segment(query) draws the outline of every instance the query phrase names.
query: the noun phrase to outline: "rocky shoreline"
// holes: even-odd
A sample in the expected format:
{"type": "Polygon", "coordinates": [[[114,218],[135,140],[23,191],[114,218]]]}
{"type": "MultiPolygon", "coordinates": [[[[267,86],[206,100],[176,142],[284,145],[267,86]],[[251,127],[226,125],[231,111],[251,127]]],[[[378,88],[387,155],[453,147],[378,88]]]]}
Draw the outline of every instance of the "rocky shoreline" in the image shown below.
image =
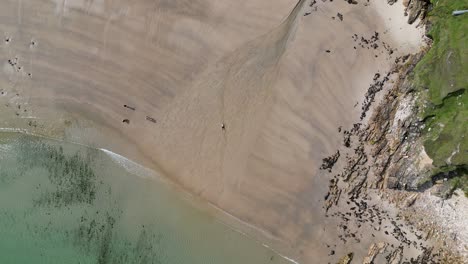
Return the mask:
{"type": "MultiPolygon", "coordinates": [[[[169,8],[162,4],[156,16],[167,15],[161,28],[140,31],[117,26],[131,18],[140,27],[141,10],[151,10],[144,1],[126,16],[106,23],[106,14],[83,12],[73,18],[65,16],[69,30],[38,23],[41,38],[29,29],[38,22],[25,20],[19,27],[5,10],[3,14],[10,33],[5,38],[6,80],[14,80],[14,85],[3,92],[5,103],[5,127],[17,127],[40,134],[111,150],[159,172],[177,187],[213,204],[223,220],[256,237],[267,240],[268,244],[303,263],[321,263],[344,256],[341,263],[356,263],[366,255],[364,263],[431,263],[423,259],[436,254],[446,256],[431,242],[449,237],[447,248],[463,247],[467,237],[451,235],[460,229],[441,232],[442,226],[453,226],[452,222],[425,213],[439,206],[438,215],[448,215],[449,203],[428,193],[434,183],[442,194],[446,176],[428,178],[420,172],[429,170],[431,162],[418,140],[423,122],[416,116],[418,95],[405,79],[423,54],[394,57],[413,52],[420,44],[420,30],[412,26],[409,32],[405,20],[416,24],[426,16],[428,0],[402,0],[408,17],[403,19],[402,1],[389,8],[386,2],[364,0],[326,1],[310,0],[303,19],[297,23],[297,35],[284,55],[276,55],[277,39],[263,39],[251,44],[251,36],[260,36],[278,24],[289,1],[270,2],[262,0],[246,5],[230,1],[210,1],[220,6],[204,13],[205,7],[187,8],[196,23],[183,23],[189,14],[179,12],[176,2],[169,8]],[[126,34],[109,33],[104,52],[100,45],[102,29],[110,26],[126,34]],[[263,71],[265,63],[282,57],[280,71],[263,71]],[[257,89],[269,75],[279,75],[277,81],[257,89]],[[81,25],[87,25],[89,39],[80,37],[81,25]],[[135,39],[146,39],[151,43],[158,34],[158,45],[151,46],[135,39]],[[34,59],[34,73],[24,62],[30,57],[34,59]],[[398,65],[390,71],[374,72],[393,63],[398,65]],[[271,92],[252,95],[249,92],[271,88],[271,92]],[[201,45],[185,45],[189,31],[192,41],[201,45]],[[348,121],[351,112],[357,116],[353,126],[348,121]],[[337,136],[344,146],[335,150],[337,136]],[[324,201],[327,218],[319,211],[324,201]],[[353,105],[365,93],[364,103],[353,105]],[[252,142],[241,137],[247,131],[252,142]],[[22,35],[11,34],[18,26],[22,35]],[[172,26],[177,23],[181,32],[175,32],[172,26]],[[384,95],[384,104],[374,108],[384,95]],[[167,40],[182,46],[165,45],[167,40]],[[331,190],[325,195],[328,179],[331,190]],[[372,83],[369,87],[363,86],[369,79],[372,83]],[[225,36],[226,41],[219,41],[218,36],[225,36]],[[239,121],[241,115],[250,122],[239,121]],[[116,74],[116,65],[123,65],[116,74]],[[272,119],[265,117],[272,110],[272,119]],[[236,24],[242,18],[246,23],[236,24]]],[[[25,4],[25,19],[34,13],[36,3],[25,4]]],[[[49,9],[44,8],[44,17],[56,17],[51,3],[49,9]]],[[[279,39],[290,38],[286,31],[279,39]]],[[[116,9],[124,4],[114,3],[116,9]]]]}
{"type": "MultiPolygon", "coordinates": [[[[445,199],[449,198],[450,186],[444,183],[452,176],[446,173],[435,178],[431,173],[433,168],[431,159],[425,152],[421,136],[425,125],[420,116],[422,105],[421,98],[412,81],[413,70],[429,49],[424,47],[419,53],[396,58],[394,69],[383,75],[377,72],[364,98],[360,120],[364,121],[369,110],[373,110],[371,116],[366,123],[357,122],[348,130],[339,129],[343,134],[343,147],[330,157],[324,158],[322,168],[331,172],[336,163],[340,173],[330,174],[329,190],[324,199],[324,208],[329,216],[341,218],[343,222],[341,239],[345,242],[350,239],[360,242],[357,235],[365,225],[377,233],[383,233],[396,239],[397,243],[389,243],[384,241],[371,244],[368,254],[363,263],[465,263],[468,249],[465,237],[466,229],[463,225],[452,228],[444,218],[463,218],[464,211],[450,213],[446,215],[430,217],[435,207],[421,205],[421,201],[436,201],[437,206],[443,207],[445,199]],[[386,91],[379,105],[372,109],[372,105],[378,93],[385,89],[389,81],[392,87],[386,91]],[[407,252],[417,252],[415,257],[407,257],[407,252]],[[396,213],[391,215],[389,208],[393,208],[396,213]],[[380,258],[379,262],[374,262],[376,258],[380,258]],[[381,206],[388,202],[388,207],[381,206]],[[338,160],[340,156],[346,159],[338,160]],[[456,233],[461,233],[461,239],[456,233]]],[[[424,19],[429,7],[429,2],[422,0],[404,1],[409,24],[414,23],[418,18],[424,19]]],[[[351,263],[353,256],[352,252],[343,257],[338,263],[351,263]]],[[[389,5],[397,2],[389,0],[389,5]]]]}

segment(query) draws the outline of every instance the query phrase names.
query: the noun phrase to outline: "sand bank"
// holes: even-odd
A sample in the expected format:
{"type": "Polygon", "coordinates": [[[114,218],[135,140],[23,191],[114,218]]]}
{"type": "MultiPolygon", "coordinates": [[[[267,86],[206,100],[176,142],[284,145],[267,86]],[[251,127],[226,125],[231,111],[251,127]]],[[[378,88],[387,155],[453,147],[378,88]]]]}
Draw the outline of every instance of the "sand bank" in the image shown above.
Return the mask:
{"type": "MultiPolygon", "coordinates": [[[[421,31],[404,23],[400,2],[390,9],[381,1],[360,1],[356,6],[343,1],[319,2],[310,7],[310,1],[209,1],[205,0],[115,1],[9,1],[2,2],[0,30],[9,41],[1,42],[0,59],[4,64],[0,76],[3,127],[23,127],[44,134],[111,150],[157,171],[183,188],[268,234],[286,254],[305,263],[329,259],[325,242],[331,231],[326,230],[322,207],[328,179],[320,176],[319,166],[323,157],[332,153],[341,142],[338,126],[350,127],[359,117],[364,94],[376,73],[384,73],[389,70],[397,56],[419,50],[421,31]],[[378,33],[377,48],[363,42],[378,33]]],[[[366,251],[369,245],[365,244],[355,246],[366,251]]]]}

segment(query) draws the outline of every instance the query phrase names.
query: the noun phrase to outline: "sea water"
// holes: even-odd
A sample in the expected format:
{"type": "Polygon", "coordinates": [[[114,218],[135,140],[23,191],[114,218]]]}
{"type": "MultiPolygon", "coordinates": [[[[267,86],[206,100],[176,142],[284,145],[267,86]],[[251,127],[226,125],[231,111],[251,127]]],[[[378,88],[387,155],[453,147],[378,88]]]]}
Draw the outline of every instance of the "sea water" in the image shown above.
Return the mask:
{"type": "Polygon", "coordinates": [[[108,152],[92,148],[15,133],[0,133],[0,264],[82,263],[114,264],[125,263],[189,264],[236,264],[291,263],[268,248],[221,223],[212,215],[195,207],[165,183],[147,177],[150,173],[127,162],[108,152]]]}

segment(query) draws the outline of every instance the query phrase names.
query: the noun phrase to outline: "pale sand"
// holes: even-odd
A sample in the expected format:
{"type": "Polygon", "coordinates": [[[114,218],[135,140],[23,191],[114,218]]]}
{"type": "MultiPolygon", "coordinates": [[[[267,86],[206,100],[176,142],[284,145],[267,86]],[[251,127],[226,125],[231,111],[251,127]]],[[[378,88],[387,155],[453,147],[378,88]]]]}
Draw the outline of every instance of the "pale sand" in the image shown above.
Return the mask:
{"type": "MultiPolygon", "coordinates": [[[[6,94],[2,97],[1,126],[32,128],[27,125],[31,119],[38,121],[35,132],[111,150],[155,170],[192,193],[198,195],[221,209],[265,232],[283,252],[305,263],[315,263],[328,258],[325,243],[335,223],[326,223],[321,206],[327,189],[327,178],[321,177],[318,168],[323,157],[332,153],[342,143],[337,126],[349,127],[359,119],[361,100],[375,73],[388,71],[397,56],[417,51],[421,43],[421,30],[405,24],[400,2],[390,8],[382,1],[371,1],[369,6],[348,4],[343,1],[317,2],[318,10],[307,16],[309,1],[301,1],[293,12],[296,0],[273,1],[267,0],[243,1],[209,0],[113,0],[54,0],[4,0],[0,9],[0,34],[11,38],[10,42],[1,43],[0,54],[3,69],[0,73],[0,87],[6,94]],[[351,38],[354,33],[369,38],[377,30],[381,40],[398,49],[392,56],[388,56],[382,46],[376,50],[361,48],[351,38]],[[338,12],[344,14],[344,21],[330,19],[338,12]],[[19,63],[13,67],[6,61],[16,56],[19,63]],[[145,120],[146,116],[156,118],[157,124],[145,120]],[[136,107],[136,111],[123,108],[124,104],[136,107]],[[225,132],[221,128],[222,122],[227,126],[225,132]],[[130,124],[121,123],[128,117],[130,124]]],[[[368,243],[354,246],[367,252],[368,243]]]]}
{"type": "Polygon", "coordinates": [[[445,200],[430,194],[430,189],[419,195],[418,199],[414,205],[414,212],[421,215],[422,220],[419,225],[437,226],[436,236],[442,236],[442,241],[446,241],[449,243],[449,247],[455,251],[458,251],[465,259],[468,258],[468,218],[466,217],[468,214],[468,199],[461,190],[455,191],[455,195],[449,199],[445,200]],[[443,239],[443,234],[448,238],[443,239]]]}

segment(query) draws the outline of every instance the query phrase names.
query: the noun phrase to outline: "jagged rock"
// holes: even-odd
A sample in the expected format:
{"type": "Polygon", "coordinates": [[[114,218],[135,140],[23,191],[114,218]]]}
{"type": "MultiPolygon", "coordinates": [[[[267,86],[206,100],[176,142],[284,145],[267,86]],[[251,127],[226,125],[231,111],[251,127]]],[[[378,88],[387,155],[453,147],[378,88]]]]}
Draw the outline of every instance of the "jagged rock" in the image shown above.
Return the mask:
{"type": "Polygon", "coordinates": [[[338,264],[350,264],[353,258],[354,254],[352,253],[348,253],[348,254],[340,259],[337,263],[338,264]]]}
{"type": "Polygon", "coordinates": [[[421,254],[415,259],[414,263],[430,263],[431,259],[432,261],[432,253],[433,249],[431,246],[430,248],[426,248],[424,249],[422,254],[421,254]]]}
{"type": "Polygon", "coordinates": [[[349,131],[345,131],[344,134],[343,142],[345,147],[349,148],[351,145],[351,133],[349,131]]]}
{"type": "MultiPolygon", "coordinates": [[[[372,176],[368,181],[368,186],[379,188],[404,189],[414,189],[418,182],[424,175],[420,174],[416,165],[420,146],[420,143],[415,141],[418,137],[421,128],[420,121],[418,121],[416,115],[406,114],[407,111],[413,112],[416,98],[412,92],[412,87],[405,79],[401,79],[385,96],[385,104],[380,104],[375,110],[371,120],[371,124],[368,129],[368,137],[367,141],[371,146],[370,153],[373,160],[372,176]]],[[[409,63],[400,64],[397,71],[400,75],[407,76],[408,72],[413,69],[422,56],[423,52],[413,56],[402,58],[403,61],[409,61],[409,63]]]]}
{"type": "Polygon", "coordinates": [[[337,13],[337,17],[341,20],[339,21],[343,21],[343,15],[341,13],[337,13]]]}
{"type": "Polygon", "coordinates": [[[364,264],[373,264],[376,256],[384,252],[384,251],[388,245],[388,244],[384,242],[380,242],[378,243],[373,243],[370,247],[368,253],[368,255],[364,258],[363,263],[364,264]]]}
{"type": "MultiPolygon", "coordinates": [[[[371,152],[372,157],[377,157],[375,156],[379,155],[384,152],[384,151],[387,146],[388,141],[384,138],[374,141],[377,142],[374,146],[374,147],[371,152]]],[[[382,135],[384,135],[383,133],[382,135]]]]}
{"type": "Polygon", "coordinates": [[[398,186],[398,178],[390,176],[391,177],[387,177],[385,182],[384,184],[384,188],[393,189],[397,188],[398,186]]]}
{"type": "Polygon", "coordinates": [[[359,197],[363,188],[365,189],[367,187],[366,182],[367,177],[366,177],[369,170],[367,169],[362,173],[358,173],[354,180],[351,183],[348,188],[348,193],[347,193],[350,197],[355,198],[359,197]]]}
{"type": "Polygon", "coordinates": [[[419,196],[419,194],[417,193],[415,193],[408,196],[404,202],[404,207],[406,207],[407,208],[412,206],[416,201],[419,196]]]}
{"type": "Polygon", "coordinates": [[[340,152],[339,149],[336,153],[330,156],[325,158],[322,160],[322,164],[320,168],[322,170],[327,170],[330,172],[335,164],[338,160],[340,156],[340,152]]]}
{"type": "Polygon", "coordinates": [[[345,2],[348,2],[346,3],[356,5],[359,3],[357,1],[353,0],[345,0],[345,2]]]}
{"type": "Polygon", "coordinates": [[[406,7],[406,11],[408,14],[408,22],[409,24],[413,24],[419,17],[424,18],[429,3],[427,2],[430,0],[410,0],[410,1],[407,8],[406,7]]]}
{"type": "Polygon", "coordinates": [[[402,260],[403,254],[403,249],[404,248],[400,247],[396,249],[388,256],[388,264],[400,264],[402,260]]]}
{"type": "Polygon", "coordinates": [[[338,187],[338,179],[335,178],[331,180],[330,179],[329,190],[325,197],[325,210],[328,211],[333,205],[337,205],[338,202],[340,198],[342,190],[338,187]]]}

